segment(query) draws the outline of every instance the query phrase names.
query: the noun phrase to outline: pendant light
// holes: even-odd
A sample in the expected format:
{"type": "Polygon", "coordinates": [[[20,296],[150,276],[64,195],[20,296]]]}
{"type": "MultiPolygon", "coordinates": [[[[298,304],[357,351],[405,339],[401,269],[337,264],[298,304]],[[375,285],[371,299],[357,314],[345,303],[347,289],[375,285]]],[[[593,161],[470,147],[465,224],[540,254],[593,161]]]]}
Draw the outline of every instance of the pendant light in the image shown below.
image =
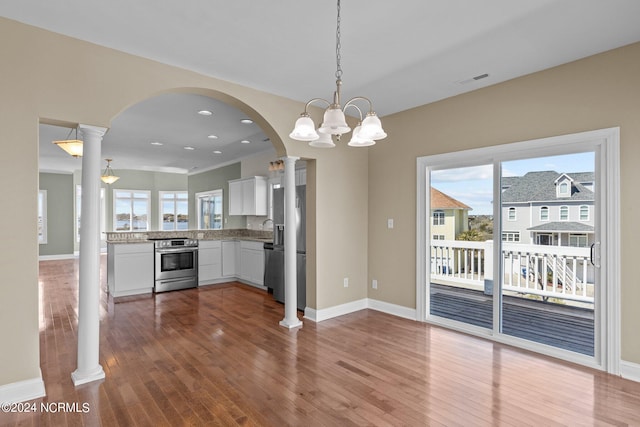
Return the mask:
{"type": "Polygon", "coordinates": [[[112,184],[117,181],[119,177],[114,175],[114,173],[110,166],[110,162],[113,160],[108,158],[104,160],[108,161],[107,162],[107,165],[101,177],[101,179],[104,183],[108,184],[112,184]]]}
{"type": "Polygon", "coordinates": [[[348,145],[360,147],[372,145],[378,140],[385,138],[387,135],[382,128],[381,121],[373,110],[372,102],[366,97],[358,96],[351,99],[341,108],[340,99],[342,82],[341,55],[341,34],[340,30],[341,16],[341,7],[340,0],[337,0],[336,56],[336,87],[332,103],[322,98],[314,98],[307,102],[303,112],[297,120],[293,130],[290,135],[291,139],[308,142],[313,147],[331,148],[335,146],[332,139],[332,135],[336,135],[336,140],[340,140],[341,135],[352,131],[346,122],[344,111],[350,106],[355,106],[355,102],[362,101],[368,103],[369,109],[364,120],[362,120],[358,130],[358,135],[354,133],[348,145]],[[308,112],[308,107],[315,102],[321,102],[328,105],[324,113],[322,124],[316,130],[315,125],[308,112]]]}
{"type": "Polygon", "coordinates": [[[69,139],[74,129],[71,129],[66,139],[64,140],[53,141],[53,143],[75,158],[82,157],[83,153],[83,141],[78,139],[77,134],[77,126],[75,129],[76,135],[76,139],[69,139]]]}

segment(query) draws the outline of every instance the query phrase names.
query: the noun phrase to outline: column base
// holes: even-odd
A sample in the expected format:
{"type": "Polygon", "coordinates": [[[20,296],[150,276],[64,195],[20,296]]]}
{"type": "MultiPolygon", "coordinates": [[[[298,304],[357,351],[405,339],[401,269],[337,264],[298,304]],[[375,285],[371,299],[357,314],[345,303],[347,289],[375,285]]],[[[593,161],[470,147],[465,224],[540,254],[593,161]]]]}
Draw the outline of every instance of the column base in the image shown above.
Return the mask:
{"type": "Polygon", "coordinates": [[[291,321],[285,318],[279,322],[279,325],[289,329],[297,328],[298,327],[302,327],[303,323],[304,322],[300,321],[296,316],[295,320],[291,321]]]}
{"type": "Polygon", "coordinates": [[[105,378],[105,373],[101,365],[98,365],[95,369],[89,372],[81,372],[78,370],[74,371],[71,375],[74,386],[76,386],[95,381],[100,380],[105,378]]]}

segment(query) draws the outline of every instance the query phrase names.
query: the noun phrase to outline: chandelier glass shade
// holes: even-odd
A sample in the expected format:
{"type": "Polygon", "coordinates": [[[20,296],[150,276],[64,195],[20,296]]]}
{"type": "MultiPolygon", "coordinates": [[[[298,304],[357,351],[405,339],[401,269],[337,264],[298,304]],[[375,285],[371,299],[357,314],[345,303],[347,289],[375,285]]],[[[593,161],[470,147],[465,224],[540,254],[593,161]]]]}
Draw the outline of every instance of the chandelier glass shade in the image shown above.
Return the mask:
{"type": "Polygon", "coordinates": [[[82,157],[83,153],[83,141],[78,139],[77,134],[77,127],[76,130],[76,139],[69,139],[73,130],[72,128],[69,133],[66,140],[61,140],[53,141],[53,143],[62,149],[70,155],[75,158],[82,157]]]}
{"type": "Polygon", "coordinates": [[[326,133],[319,133],[319,138],[310,142],[309,143],[310,146],[317,148],[331,148],[335,147],[335,143],[334,143],[330,134],[326,133]]]}
{"type": "Polygon", "coordinates": [[[341,46],[341,36],[340,29],[341,17],[340,13],[341,9],[340,0],[337,0],[337,9],[336,52],[336,89],[333,96],[333,103],[321,98],[314,98],[307,102],[304,110],[296,122],[290,137],[295,140],[309,142],[310,146],[321,148],[330,148],[335,147],[332,136],[335,135],[338,142],[342,135],[352,131],[347,123],[344,111],[349,107],[355,107],[360,113],[360,122],[354,131],[349,146],[362,147],[373,145],[377,141],[387,136],[382,127],[381,122],[374,111],[372,103],[368,98],[360,96],[352,98],[342,107],[340,98],[342,81],[341,56],[340,50],[341,46]],[[324,113],[322,124],[316,129],[315,125],[308,112],[309,106],[317,102],[324,103],[327,107],[324,113]],[[357,101],[368,104],[368,111],[364,120],[362,118],[362,110],[356,106],[357,101]]]}
{"type": "Polygon", "coordinates": [[[112,184],[118,180],[119,178],[120,177],[116,176],[110,166],[110,161],[111,163],[112,159],[104,159],[107,161],[107,165],[101,177],[101,179],[104,183],[108,184],[112,184]]]}

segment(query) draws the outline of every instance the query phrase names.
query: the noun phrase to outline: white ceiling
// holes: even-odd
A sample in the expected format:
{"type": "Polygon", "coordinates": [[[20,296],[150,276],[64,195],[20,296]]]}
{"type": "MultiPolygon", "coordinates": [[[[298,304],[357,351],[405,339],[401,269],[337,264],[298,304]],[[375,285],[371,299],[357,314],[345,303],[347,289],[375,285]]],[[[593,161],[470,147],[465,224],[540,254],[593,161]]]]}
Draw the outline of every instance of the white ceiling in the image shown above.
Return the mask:
{"type": "MultiPolygon", "coordinates": [[[[383,116],[568,62],[640,40],[640,0],[405,0],[398,2],[375,0],[345,0],[342,6],[342,41],[343,99],[362,94],[373,100],[376,112],[383,116]],[[472,77],[488,73],[488,78],[476,81],[472,77]]],[[[181,2],[166,0],[58,0],[54,1],[22,0],[14,2],[0,2],[0,15],[60,33],[304,102],[313,97],[331,98],[335,80],[335,3],[331,1],[280,0],[276,2],[201,0],[181,2]]],[[[148,143],[149,135],[139,135],[126,146],[148,143]]],[[[122,114],[124,122],[130,121],[128,111],[122,114]]],[[[109,133],[118,132],[116,121],[109,133]]],[[[190,165],[180,164],[174,167],[190,169],[190,165]]],[[[114,159],[124,154],[114,150],[114,159]]],[[[185,99],[182,106],[191,108],[185,99]]]]}

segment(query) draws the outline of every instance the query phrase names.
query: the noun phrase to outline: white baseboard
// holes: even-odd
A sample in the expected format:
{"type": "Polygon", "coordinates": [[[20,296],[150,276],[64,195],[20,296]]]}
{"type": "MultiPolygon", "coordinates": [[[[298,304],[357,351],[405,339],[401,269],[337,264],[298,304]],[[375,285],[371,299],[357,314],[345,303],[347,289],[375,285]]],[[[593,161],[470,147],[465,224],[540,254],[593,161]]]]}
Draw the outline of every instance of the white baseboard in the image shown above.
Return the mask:
{"type": "Polygon", "coordinates": [[[45,386],[41,374],[40,377],[30,379],[4,385],[0,386],[0,403],[16,403],[34,399],[46,396],[45,386]]]}
{"type": "Polygon", "coordinates": [[[368,308],[396,316],[404,318],[411,320],[416,320],[416,309],[411,308],[390,303],[373,299],[368,299],[368,308]]]}
{"type": "Polygon", "coordinates": [[[411,320],[416,320],[416,310],[414,309],[368,298],[363,299],[319,310],[308,307],[304,309],[304,318],[308,319],[315,322],[319,322],[365,309],[371,309],[411,320]]]}
{"type": "Polygon", "coordinates": [[[640,364],[630,362],[622,360],[620,362],[620,373],[623,378],[638,382],[640,382],[640,364]]]}
{"type": "Polygon", "coordinates": [[[79,257],[75,254],[57,254],[55,255],[43,255],[39,256],[39,261],[57,260],[61,260],[72,259],[79,257]]]}
{"type": "Polygon", "coordinates": [[[347,314],[362,310],[367,308],[367,298],[355,301],[335,306],[324,309],[318,310],[306,307],[304,311],[304,317],[315,322],[319,322],[347,314]]]}

